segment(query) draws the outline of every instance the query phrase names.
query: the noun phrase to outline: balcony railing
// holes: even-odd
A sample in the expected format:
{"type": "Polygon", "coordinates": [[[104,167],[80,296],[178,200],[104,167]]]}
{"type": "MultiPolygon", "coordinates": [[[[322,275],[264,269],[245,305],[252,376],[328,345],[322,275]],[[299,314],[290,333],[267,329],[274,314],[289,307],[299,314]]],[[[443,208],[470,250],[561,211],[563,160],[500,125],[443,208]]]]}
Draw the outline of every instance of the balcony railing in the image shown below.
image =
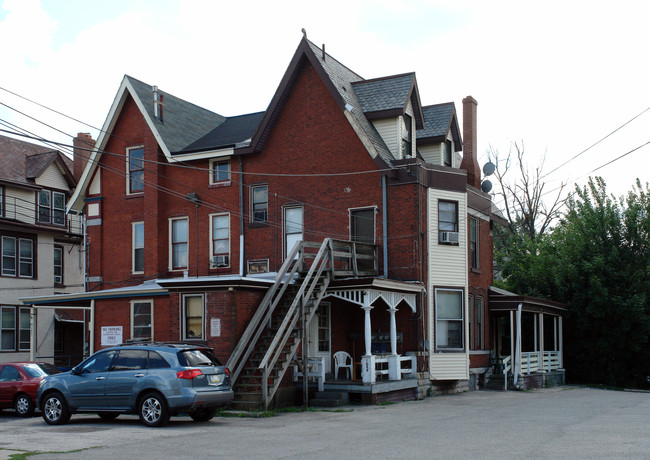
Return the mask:
{"type": "Polygon", "coordinates": [[[42,208],[38,209],[36,203],[17,196],[5,195],[3,202],[0,202],[0,218],[22,223],[64,230],[69,234],[74,235],[83,235],[83,220],[82,216],[69,214],[68,216],[62,211],[42,208]]]}

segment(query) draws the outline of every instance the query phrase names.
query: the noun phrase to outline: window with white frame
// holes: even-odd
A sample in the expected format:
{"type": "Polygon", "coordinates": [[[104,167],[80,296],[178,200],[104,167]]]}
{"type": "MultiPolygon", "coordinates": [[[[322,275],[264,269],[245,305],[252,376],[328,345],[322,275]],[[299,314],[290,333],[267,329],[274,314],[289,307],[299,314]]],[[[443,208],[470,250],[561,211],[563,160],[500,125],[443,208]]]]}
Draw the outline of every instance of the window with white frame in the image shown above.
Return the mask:
{"type": "Polygon", "coordinates": [[[211,222],[211,255],[210,268],[224,268],[230,266],[230,214],[217,214],[210,216],[211,222]]]}
{"type": "Polygon", "coordinates": [[[251,220],[253,222],[268,222],[268,186],[266,185],[251,186],[251,209],[252,213],[251,220]]]}
{"type": "Polygon", "coordinates": [[[459,289],[443,289],[437,288],[435,291],[435,317],[436,319],[435,336],[436,349],[443,351],[446,350],[462,350],[464,346],[463,333],[464,329],[463,302],[463,290],[459,289]]]}
{"type": "Polygon", "coordinates": [[[183,339],[203,339],[203,295],[185,295],[183,298],[183,318],[184,322],[183,339]]]}
{"type": "Polygon", "coordinates": [[[402,157],[405,158],[412,156],[412,117],[406,114],[404,114],[402,118],[402,130],[401,134],[402,140],[401,146],[402,152],[402,157]]]}
{"type": "Polygon", "coordinates": [[[175,218],[170,220],[170,269],[173,270],[188,269],[188,218],[175,218]]]}
{"type": "Polygon", "coordinates": [[[457,245],[459,244],[458,209],[458,203],[456,202],[440,200],[438,204],[438,219],[439,243],[457,245]]]}
{"type": "Polygon", "coordinates": [[[0,307],[0,350],[5,351],[15,351],[16,347],[16,307],[0,307]]]}
{"type": "Polygon", "coordinates": [[[30,337],[31,339],[30,331],[31,327],[30,323],[31,317],[29,308],[19,308],[18,341],[18,348],[20,351],[29,350],[30,348],[30,337]]]}
{"type": "Polygon", "coordinates": [[[19,238],[11,236],[2,236],[1,240],[1,245],[2,259],[1,263],[2,267],[1,272],[2,276],[7,276],[27,278],[32,278],[34,275],[33,271],[34,257],[34,241],[26,238],[19,238]]]}
{"type": "Polygon", "coordinates": [[[479,220],[475,217],[470,217],[470,235],[469,239],[470,243],[470,267],[475,269],[479,269],[479,248],[478,244],[479,232],[479,220]]]}
{"type": "Polygon", "coordinates": [[[153,317],[153,300],[139,300],[137,301],[131,301],[131,326],[132,324],[131,337],[134,339],[153,339],[153,324],[154,326],[153,317]]]}
{"type": "Polygon", "coordinates": [[[63,268],[64,266],[63,261],[64,255],[62,246],[56,246],[56,244],[53,248],[53,263],[54,285],[63,285],[63,268]]]}
{"type": "Polygon", "coordinates": [[[132,273],[144,273],[144,222],[132,222],[132,273]]]}
{"type": "Polygon", "coordinates": [[[130,194],[142,193],[144,190],[144,147],[127,148],[127,193],[130,194]]]}
{"type": "Polygon", "coordinates": [[[291,251],[295,245],[295,244],[303,240],[303,207],[285,207],[283,214],[283,226],[285,241],[285,258],[291,251]]]}
{"type": "Polygon", "coordinates": [[[211,160],[210,165],[211,176],[210,181],[211,184],[222,184],[230,182],[231,178],[231,164],[230,160],[211,160]]]}

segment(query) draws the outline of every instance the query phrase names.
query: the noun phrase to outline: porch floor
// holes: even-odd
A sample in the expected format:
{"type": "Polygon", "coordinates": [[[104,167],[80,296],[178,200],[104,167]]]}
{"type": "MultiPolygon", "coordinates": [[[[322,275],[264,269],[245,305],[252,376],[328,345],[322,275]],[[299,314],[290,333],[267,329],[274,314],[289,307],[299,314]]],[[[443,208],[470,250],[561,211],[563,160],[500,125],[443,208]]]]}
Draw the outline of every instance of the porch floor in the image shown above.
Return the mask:
{"type": "Polygon", "coordinates": [[[326,379],[324,383],[324,391],[333,391],[357,393],[363,393],[376,394],[414,388],[418,387],[419,380],[414,377],[406,377],[401,380],[389,381],[390,380],[378,381],[373,384],[366,384],[360,381],[339,379],[333,380],[326,379]]]}

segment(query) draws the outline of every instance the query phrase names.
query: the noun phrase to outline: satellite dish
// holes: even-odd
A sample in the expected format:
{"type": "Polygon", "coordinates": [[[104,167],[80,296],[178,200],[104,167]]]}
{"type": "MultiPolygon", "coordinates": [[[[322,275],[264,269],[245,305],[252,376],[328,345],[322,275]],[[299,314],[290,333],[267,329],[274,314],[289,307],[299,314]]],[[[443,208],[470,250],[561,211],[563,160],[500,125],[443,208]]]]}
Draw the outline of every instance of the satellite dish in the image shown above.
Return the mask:
{"type": "Polygon", "coordinates": [[[496,167],[491,161],[488,161],[483,167],[483,173],[487,176],[488,176],[492,175],[495,171],[496,167]]]}
{"type": "MultiPolygon", "coordinates": [[[[492,184],[491,181],[487,180],[486,180],[481,184],[481,188],[484,193],[488,193],[490,192],[492,188],[492,184]]],[[[489,164],[491,164],[490,162],[489,164]]]]}

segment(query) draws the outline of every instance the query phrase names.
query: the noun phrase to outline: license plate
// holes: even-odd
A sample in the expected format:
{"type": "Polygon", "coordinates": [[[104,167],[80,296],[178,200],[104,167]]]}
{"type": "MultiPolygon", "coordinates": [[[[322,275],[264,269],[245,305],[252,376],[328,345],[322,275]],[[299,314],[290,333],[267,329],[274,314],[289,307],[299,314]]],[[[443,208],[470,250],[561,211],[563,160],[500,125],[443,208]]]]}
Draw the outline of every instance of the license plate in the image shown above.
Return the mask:
{"type": "Polygon", "coordinates": [[[210,374],[212,375],[208,375],[208,383],[211,384],[220,384],[222,380],[221,376],[216,374],[210,374]]]}

